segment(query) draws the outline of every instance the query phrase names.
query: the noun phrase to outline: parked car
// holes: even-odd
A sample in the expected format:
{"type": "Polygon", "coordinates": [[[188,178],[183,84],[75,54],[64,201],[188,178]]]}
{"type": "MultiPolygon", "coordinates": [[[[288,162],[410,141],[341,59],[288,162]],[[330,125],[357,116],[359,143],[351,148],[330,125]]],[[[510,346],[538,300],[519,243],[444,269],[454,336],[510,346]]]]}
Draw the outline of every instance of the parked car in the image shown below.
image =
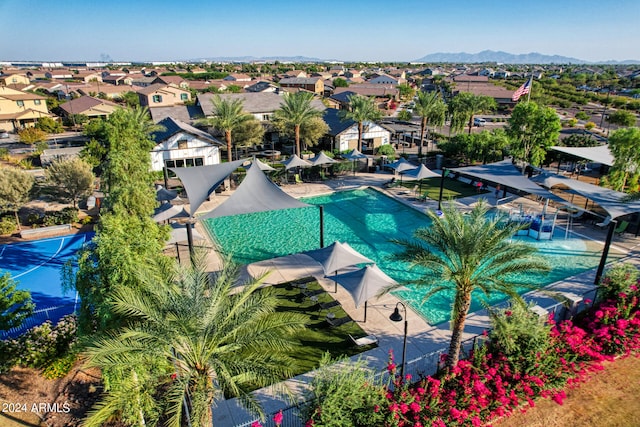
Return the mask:
{"type": "Polygon", "coordinates": [[[473,126],[485,126],[486,122],[486,120],[481,118],[474,118],[473,126]]]}
{"type": "Polygon", "coordinates": [[[6,130],[2,129],[0,129],[0,139],[6,139],[10,137],[8,132],[6,130]]]}

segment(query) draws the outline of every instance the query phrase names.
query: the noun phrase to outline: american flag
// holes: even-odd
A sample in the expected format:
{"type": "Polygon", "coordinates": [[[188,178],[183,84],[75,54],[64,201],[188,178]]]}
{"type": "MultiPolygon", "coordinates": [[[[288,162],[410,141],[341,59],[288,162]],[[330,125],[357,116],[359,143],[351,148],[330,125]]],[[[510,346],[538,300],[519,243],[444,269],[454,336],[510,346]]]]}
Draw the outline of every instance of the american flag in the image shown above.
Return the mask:
{"type": "Polygon", "coordinates": [[[515,91],[512,97],[512,101],[516,102],[521,96],[530,92],[531,83],[531,79],[529,79],[515,91]]]}

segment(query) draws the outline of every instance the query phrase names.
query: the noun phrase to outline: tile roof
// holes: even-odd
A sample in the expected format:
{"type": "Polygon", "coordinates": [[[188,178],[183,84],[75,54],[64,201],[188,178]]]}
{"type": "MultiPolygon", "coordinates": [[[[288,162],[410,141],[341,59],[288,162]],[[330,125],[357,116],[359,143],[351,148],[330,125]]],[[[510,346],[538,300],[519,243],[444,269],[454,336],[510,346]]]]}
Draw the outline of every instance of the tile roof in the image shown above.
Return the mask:
{"type": "Polygon", "coordinates": [[[114,107],[119,107],[119,105],[108,101],[96,98],[89,96],[81,96],[81,97],[68,101],[60,105],[61,109],[70,114],[82,114],[82,112],[96,107],[100,105],[106,105],[114,107]]]}
{"type": "Polygon", "coordinates": [[[185,132],[216,145],[224,145],[223,143],[206,132],[205,132],[179,120],[169,117],[167,117],[157,123],[165,128],[165,130],[152,133],[151,138],[157,143],[164,141],[179,132],[185,132]]]}

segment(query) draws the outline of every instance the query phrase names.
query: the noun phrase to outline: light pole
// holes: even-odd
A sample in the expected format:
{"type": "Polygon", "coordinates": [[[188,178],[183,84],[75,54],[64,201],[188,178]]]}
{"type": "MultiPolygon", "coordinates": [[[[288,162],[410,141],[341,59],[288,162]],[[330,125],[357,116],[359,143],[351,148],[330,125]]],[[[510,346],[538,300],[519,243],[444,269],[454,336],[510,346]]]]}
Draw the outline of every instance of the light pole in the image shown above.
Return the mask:
{"type": "Polygon", "coordinates": [[[406,357],[406,352],[407,336],[408,328],[407,313],[406,306],[402,302],[398,302],[393,312],[389,317],[389,319],[395,322],[399,322],[404,319],[400,313],[399,306],[401,306],[403,310],[405,315],[404,322],[404,332],[403,349],[402,356],[401,373],[401,377],[404,381],[404,376],[406,357]]]}

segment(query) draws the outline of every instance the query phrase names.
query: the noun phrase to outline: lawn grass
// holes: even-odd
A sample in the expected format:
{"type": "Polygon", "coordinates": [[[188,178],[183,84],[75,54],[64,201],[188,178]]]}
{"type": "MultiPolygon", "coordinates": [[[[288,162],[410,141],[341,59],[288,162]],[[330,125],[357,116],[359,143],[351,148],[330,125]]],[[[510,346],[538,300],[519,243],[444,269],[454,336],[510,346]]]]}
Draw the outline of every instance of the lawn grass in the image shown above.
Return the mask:
{"type": "Polygon", "coordinates": [[[348,316],[340,305],[324,310],[319,308],[318,303],[327,303],[333,301],[331,294],[324,291],[317,281],[307,283],[307,293],[317,293],[318,302],[313,301],[308,297],[304,296],[301,289],[295,287],[290,283],[286,283],[272,286],[278,300],[277,311],[284,311],[295,312],[306,316],[307,327],[296,336],[301,345],[291,356],[297,361],[296,375],[308,372],[318,367],[321,358],[325,352],[329,352],[333,358],[352,356],[375,347],[375,345],[358,347],[350,341],[349,334],[356,338],[368,335],[356,322],[352,321],[336,327],[330,327],[325,319],[328,312],[334,313],[336,319],[348,316]]]}
{"type": "MultiPolygon", "coordinates": [[[[453,179],[445,178],[443,190],[442,200],[447,200],[466,197],[481,194],[489,193],[489,191],[482,191],[478,193],[477,188],[469,184],[453,179]]],[[[426,194],[431,200],[439,200],[441,178],[435,177],[422,180],[422,195],[426,194]]],[[[401,185],[409,189],[413,189],[415,185],[419,185],[419,181],[412,180],[403,182],[401,185]]]]}

